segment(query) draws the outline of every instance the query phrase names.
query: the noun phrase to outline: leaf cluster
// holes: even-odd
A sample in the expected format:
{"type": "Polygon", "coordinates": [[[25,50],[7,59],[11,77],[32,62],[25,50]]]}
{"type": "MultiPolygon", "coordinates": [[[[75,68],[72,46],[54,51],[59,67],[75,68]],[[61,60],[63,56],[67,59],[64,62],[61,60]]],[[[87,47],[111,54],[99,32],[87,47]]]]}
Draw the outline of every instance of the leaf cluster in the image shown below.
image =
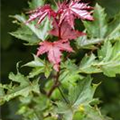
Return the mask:
{"type": "MultiPolygon", "coordinates": [[[[113,19],[108,19],[106,14],[104,10],[100,5],[96,4],[93,14],[94,18],[94,21],[82,21],[85,28],[86,36],[80,37],[74,42],[77,47],[78,51],[82,49],[83,50],[88,49],[89,53],[86,52],[84,56],[78,62],[70,56],[70,57],[63,58],[60,67],[60,71],[58,74],[51,66],[46,59],[40,58],[33,54],[34,59],[30,62],[29,62],[21,67],[31,67],[31,72],[26,76],[25,76],[19,72],[17,66],[17,75],[12,72],[9,74],[10,84],[0,84],[0,103],[1,105],[15,98],[19,100],[20,104],[19,109],[16,114],[22,115],[22,120],[109,120],[111,119],[101,114],[100,110],[97,106],[100,102],[98,98],[94,98],[94,94],[99,83],[97,84],[93,84],[93,79],[90,75],[101,73],[109,77],[116,77],[117,74],[120,74],[120,24],[119,17],[120,19],[120,14],[116,15],[113,19]]],[[[27,42],[26,45],[37,45],[39,42],[51,37],[48,33],[51,27],[48,19],[44,20],[39,27],[35,27],[37,21],[25,24],[27,19],[26,15],[23,14],[19,15],[11,16],[17,20],[16,23],[20,26],[17,31],[9,33],[17,38],[27,42]]],[[[32,0],[29,4],[30,8],[35,8],[39,6],[44,4],[44,1],[40,0],[32,0]]]]}

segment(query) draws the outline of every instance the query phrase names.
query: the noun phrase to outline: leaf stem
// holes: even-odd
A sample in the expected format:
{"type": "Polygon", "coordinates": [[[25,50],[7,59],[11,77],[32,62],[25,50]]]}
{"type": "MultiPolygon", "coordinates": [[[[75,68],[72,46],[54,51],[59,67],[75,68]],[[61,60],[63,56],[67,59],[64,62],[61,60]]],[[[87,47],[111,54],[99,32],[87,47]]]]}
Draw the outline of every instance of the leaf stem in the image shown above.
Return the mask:
{"type": "Polygon", "coordinates": [[[56,1],[54,0],[53,0],[56,6],[58,7],[58,5],[56,1]]]}
{"type": "Polygon", "coordinates": [[[58,85],[58,89],[65,102],[68,104],[69,103],[67,99],[65,97],[62,91],[58,85]]]}
{"type": "Polygon", "coordinates": [[[55,79],[56,77],[54,84],[48,93],[47,96],[50,97],[55,89],[60,85],[59,80],[59,71],[58,71],[56,76],[55,79]]]}

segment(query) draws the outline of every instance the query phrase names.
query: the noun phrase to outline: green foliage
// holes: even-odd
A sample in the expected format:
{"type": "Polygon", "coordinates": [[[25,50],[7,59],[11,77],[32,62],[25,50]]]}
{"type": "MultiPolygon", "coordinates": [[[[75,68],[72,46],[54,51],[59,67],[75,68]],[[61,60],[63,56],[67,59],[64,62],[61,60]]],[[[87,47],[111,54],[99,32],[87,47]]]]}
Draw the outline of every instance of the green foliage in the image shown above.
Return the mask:
{"type": "Polygon", "coordinates": [[[106,75],[110,77],[114,77],[117,75],[115,74],[120,74],[120,43],[119,41],[115,42],[113,46],[112,45],[109,41],[106,41],[105,43],[99,51],[98,49],[98,58],[93,54],[89,55],[91,56],[86,55],[82,60],[79,67],[79,72],[82,73],[87,73],[89,74],[102,72],[106,75]]]}
{"type": "Polygon", "coordinates": [[[110,18],[110,20],[108,19],[106,14],[104,10],[100,5],[96,4],[93,14],[95,20],[91,22],[89,21],[83,21],[84,27],[85,25],[85,30],[88,34],[88,36],[81,37],[77,39],[77,43],[78,47],[84,47],[82,48],[86,47],[84,48],[94,49],[92,48],[96,49],[96,46],[92,46],[92,45],[97,44],[103,42],[107,40],[120,40],[120,23],[119,19],[120,17],[120,13],[116,14],[112,20],[110,18]]]}
{"type": "Polygon", "coordinates": [[[30,2],[28,2],[30,10],[31,9],[35,9],[39,7],[40,6],[44,5],[45,1],[43,0],[33,0],[30,2]]]}
{"type": "Polygon", "coordinates": [[[82,120],[111,120],[109,118],[102,116],[98,108],[96,107],[93,108],[89,106],[87,106],[85,112],[86,113],[87,113],[84,119],[82,120]]]}
{"type": "Polygon", "coordinates": [[[105,15],[104,10],[101,6],[100,7],[97,3],[95,7],[94,9],[95,9],[93,14],[94,18],[94,22],[90,22],[86,21],[83,22],[85,26],[85,27],[87,30],[89,36],[95,38],[104,38],[105,35],[107,31],[107,26],[106,13],[105,15]]]}
{"type": "Polygon", "coordinates": [[[16,97],[22,96],[24,97],[28,97],[31,92],[35,92],[35,93],[39,94],[39,89],[38,80],[34,80],[33,82],[29,82],[31,81],[26,77],[20,73],[18,72],[16,75],[11,72],[9,75],[9,80],[10,78],[12,82],[8,85],[4,85],[0,84],[0,88],[2,92],[1,91],[0,98],[0,104],[4,104],[3,103],[12,99],[16,97]],[[15,82],[16,84],[13,83],[15,82]],[[7,93],[6,91],[7,89],[7,93]]]}
{"type": "Polygon", "coordinates": [[[109,28],[107,33],[108,39],[116,39],[120,40],[120,20],[119,22],[120,17],[120,13],[118,13],[114,18],[108,25],[109,25],[109,28]]]}
{"type": "Polygon", "coordinates": [[[20,108],[17,113],[17,114],[22,115],[25,120],[34,120],[32,119],[39,120],[43,120],[45,115],[44,116],[43,112],[46,112],[46,116],[47,114],[46,108],[47,109],[49,109],[51,105],[51,103],[46,96],[45,96],[41,94],[42,95],[35,97],[37,96],[32,96],[32,95],[27,98],[24,98],[20,99],[21,103],[20,108]],[[32,105],[32,108],[29,106],[32,105]]]}
{"type": "MultiPolygon", "coordinates": [[[[17,23],[20,26],[17,31],[13,32],[10,33],[10,34],[19,39],[23,40],[27,42],[26,44],[29,45],[36,45],[42,40],[43,42],[46,38],[47,40],[48,34],[49,29],[50,31],[50,23],[48,19],[45,19],[38,28],[38,26],[36,26],[36,22],[32,23],[26,23],[27,19],[25,15],[23,14],[19,15],[11,16],[13,18],[17,20],[18,21],[13,21],[13,23],[17,23]]],[[[44,1],[40,0],[34,0],[30,2],[29,1],[29,6],[32,10],[34,8],[35,10],[35,8],[44,4],[44,1]]]]}
{"type": "Polygon", "coordinates": [[[79,82],[75,85],[77,86],[72,85],[70,86],[69,91],[69,98],[70,104],[74,105],[73,106],[73,107],[77,107],[81,105],[82,104],[83,105],[87,105],[92,101],[94,93],[96,86],[91,86],[91,84],[92,80],[90,76],[86,77],[85,79],[78,81],[79,82]]]}
{"type": "MultiPolygon", "coordinates": [[[[96,4],[93,14],[94,18],[94,21],[82,21],[85,27],[85,31],[88,35],[78,38],[76,44],[80,49],[84,50],[83,48],[87,48],[89,52],[88,54],[85,50],[85,55],[84,57],[80,56],[81,61],[73,56],[67,57],[62,60],[60,67],[60,73],[53,70],[51,65],[47,61],[40,58],[33,54],[34,60],[29,62],[22,66],[22,68],[26,67],[30,67],[31,71],[26,76],[19,72],[18,67],[17,68],[17,74],[10,72],[9,76],[10,82],[6,84],[0,84],[0,103],[1,105],[15,98],[20,102],[19,108],[17,112],[18,115],[21,115],[23,120],[112,120],[109,118],[105,116],[107,115],[102,115],[101,110],[96,106],[99,104],[99,100],[94,98],[94,96],[96,89],[99,84],[93,84],[93,78],[89,74],[95,75],[95,73],[102,73],[108,77],[116,77],[116,75],[120,74],[120,24],[119,17],[120,19],[120,14],[114,16],[114,18],[109,20],[104,10],[100,5],[96,4]]],[[[49,38],[48,32],[51,28],[49,20],[47,19],[44,20],[39,27],[36,27],[36,22],[26,23],[27,17],[24,14],[12,16],[12,17],[17,20],[13,21],[19,25],[18,31],[9,33],[17,38],[25,41],[27,45],[32,45],[30,46],[37,45],[41,41],[43,41],[49,38]]],[[[41,0],[32,0],[29,4],[29,9],[34,9],[44,4],[45,1],[41,0]]],[[[107,104],[104,109],[108,110],[107,104]]]]}
{"type": "Polygon", "coordinates": [[[120,11],[120,6],[119,8],[120,2],[119,0],[116,0],[112,1],[114,0],[109,0],[109,2],[106,0],[102,0],[98,1],[96,0],[100,5],[104,7],[110,18],[111,17],[113,16],[120,11]]]}
{"type": "MultiPolygon", "coordinates": [[[[83,106],[89,106],[92,101],[94,101],[93,97],[95,90],[97,86],[98,85],[91,85],[92,80],[93,79],[89,76],[85,78],[81,80],[80,80],[76,83],[74,85],[69,83],[67,84],[71,84],[70,85],[67,97],[66,96],[66,100],[69,102],[65,104],[64,102],[57,102],[57,107],[58,105],[57,111],[59,114],[63,114],[63,116],[64,120],[72,120],[74,115],[76,112],[77,111],[81,112],[82,116],[86,115],[85,114],[84,111],[82,114],[82,109],[83,111],[87,109],[83,106]]],[[[89,113],[89,109],[86,113],[87,114],[89,113]]]]}
{"type": "Polygon", "coordinates": [[[20,23],[20,28],[18,28],[18,30],[14,32],[11,32],[10,34],[19,39],[23,40],[27,42],[26,44],[29,45],[37,45],[42,39],[42,41],[46,39],[47,39],[48,35],[48,32],[50,28],[49,20],[48,19],[44,20],[40,26],[38,27],[34,25],[37,23],[31,24],[33,23],[25,23],[27,20],[24,14],[20,15],[10,16],[16,19],[20,22],[19,25],[20,23]]]}
{"type": "Polygon", "coordinates": [[[50,77],[49,76],[51,72],[51,67],[48,62],[44,60],[44,61],[37,57],[38,56],[33,55],[34,57],[34,61],[32,61],[24,65],[25,66],[32,67],[33,68],[31,72],[30,72],[28,77],[31,78],[32,78],[40,74],[40,73],[44,73],[46,77],[50,77]]]}
{"type": "Polygon", "coordinates": [[[98,69],[100,68],[95,66],[97,63],[96,59],[95,61],[96,57],[94,54],[92,54],[89,56],[86,54],[84,58],[82,60],[79,67],[79,72],[88,73],[89,74],[102,72],[100,71],[102,70],[98,69]],[[95,64],[95,65],[94,66],[94,64],[95,64]]]}

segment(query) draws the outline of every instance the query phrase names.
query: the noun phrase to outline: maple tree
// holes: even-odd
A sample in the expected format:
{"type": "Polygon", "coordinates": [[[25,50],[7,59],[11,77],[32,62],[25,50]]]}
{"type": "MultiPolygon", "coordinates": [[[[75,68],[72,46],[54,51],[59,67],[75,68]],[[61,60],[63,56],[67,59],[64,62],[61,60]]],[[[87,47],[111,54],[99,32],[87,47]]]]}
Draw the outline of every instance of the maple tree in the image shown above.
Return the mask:
{"type": "Polygon", "coordinates": [[[110,77],[114,77],[118,74],[120,74],[120,22],[118,18],[120,18],[120,14],[109,20],[108,23],[106,14],[104,10],[101,6],[97,4],[93,8],[86,3],[80,1],[82,0],[66,0],[62,2],[58,1],[53,4],[53,1],[33,0],[29,3],[30,11],[25,14],[18,15],[12,16],[16,21],[17,25],[21,25],[20,26],[17,31],[9,33],[12,35],[22,40],[26,41],[25,45],[35,46],[35,47],[39,46],[35,55],[33,53],[34,60],[27,63],[20,68],[19,69],[20,63],[17,63],[16,67],[17,69],[17,73],[10,72],[9,77],[11,81],[10,84],[0,84],[0,105],[13,99],[14,98],[18,98],[20,104],[17,113],[18,115],[22,115],[23,120],[112,120],[104,114],[101,114],[101,110],[97,106],[100,102],[98,98],[94,98],[94,96],[96,89],[99,84],[93,84],[92,80],[93,80],[95,74],[101,73],[105,76],[110,77]],[[30,67],[31,71],[26,75],[24,75],[18,70],[25,67],[30,67]],[[79,26],[85,28],[83,31],[79,31],[78,28],[79,26]],[[81,55],[81,49],[84,52],[81,55]],[[78,25],[76,28],[76,22],[78,25]],[[77,53],[79,55],[76,57],[77,53]]]}
{"type": "Polygon", "coordinates": [[[72,0],[71,1],[67,3],[66,1],[58,4],[58,10],[56,11],[52,10],[50,6],[49,5],[45,5],[34,10],[29,12],[31,14],[29,19],[28,19],[27,23],[34,20],[34,19],[38,18],[38,24],[42,22],[42,21],[47,15],[50,19],[52,16],[53,20],[53,23],[52,21],[53,28],[49,33],[53,35],[58,37],[58,40],[59,42],[52,42],[54,43],[48,42],[43,42],[39,44],[40,46],[40,48],[38,50],[37,55],[41,55],[46,52],[48,52],[48,58],[51,63],[53,63],[54,67],[54,68],[57,72],[59,69],[59,65],[61,57],[61,52],[59,51],[66,51],[71,52],[73,51],[71,47],[69,45],[69,40],[74,39],[75,39],[80,36],[85,35],[85,33],[80,32],[74,29],[74,20],[77,18],[85,19],[89,20],[93,20],[93,17],[91,16],[91,12],[87,11],[92,9],[93,8],[84,3],[80,3],[80,0],[75,1],[77,0],[72,1],[72,0]],[[63,45],[63,41],[65,41],[68,43],[64,43],[63,45]],[[59,39],[60,39],[61,39],[60,42],[59,39]],[[65,48],[66,47],[68,48],[65,48]]]}

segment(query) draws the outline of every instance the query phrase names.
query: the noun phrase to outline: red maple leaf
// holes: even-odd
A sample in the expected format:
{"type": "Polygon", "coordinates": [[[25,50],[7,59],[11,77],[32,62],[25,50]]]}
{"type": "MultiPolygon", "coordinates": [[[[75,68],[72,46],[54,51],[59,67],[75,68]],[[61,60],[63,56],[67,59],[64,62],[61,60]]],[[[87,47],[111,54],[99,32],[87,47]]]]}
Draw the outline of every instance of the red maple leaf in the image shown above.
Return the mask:
{"type": "Polygon", "coordinates": [[[76,30],[75,30],[72,28],[71,27],[68,23],[69,22],[63,21],[61,25],[58,25],[57,21],[54,21],[53,24],[53,28],[49,33],[60,38],[64,40],[66,40],[70,39],[68,40],[75,39],[80,36],[85,35],[85,33],[80,32],[76,30]]]}
{"type": "Polygon", "coordinates": [[[69,42],[65,42],[62,40],[58,40],[60,41],[51,42],[45,41],[39,44],[40,46],[38,49],[37,56],[41,55],[45,53],[47,53],[48,57],[48,60],[53,64],[53,68],[57,71],[59,71],[59,65],[61,61],[61,55],[62,55],[61,51],[73,52],[73,50],[69,44],[69,42]]]}
{"type": "Polygon", "coordinates": [[[68,4],[64,2],[64,5],[63,3],[60,5],[59,6],[58,14],[61,13],[60,18],[60,23],[58,24],[61,24],[63,20],[67,21],[72,28],[74,28],[74,20],[76,17],[82,19],[93,20],[93,17],[91,16],[91,12],[87,11],[93,9],[92,7],[88,6],[88,4],[79,2],[82,0],[77,0],[73,1],[71,0],[69,4],[68,4]]]}
{"type": "Polygon", "coordinates": [[[44,5],[46,6],[42,6],[32,11],[28,12],[28,13],[32,15],[29,16],[29,20],[28,18],[27,23],[32,21],[38,18],[38,20],[37,24],[40,24],[47,15],[49,18],[57,16],[56,15],[56,13],[51,9],[50,5],[44,5]]]}

